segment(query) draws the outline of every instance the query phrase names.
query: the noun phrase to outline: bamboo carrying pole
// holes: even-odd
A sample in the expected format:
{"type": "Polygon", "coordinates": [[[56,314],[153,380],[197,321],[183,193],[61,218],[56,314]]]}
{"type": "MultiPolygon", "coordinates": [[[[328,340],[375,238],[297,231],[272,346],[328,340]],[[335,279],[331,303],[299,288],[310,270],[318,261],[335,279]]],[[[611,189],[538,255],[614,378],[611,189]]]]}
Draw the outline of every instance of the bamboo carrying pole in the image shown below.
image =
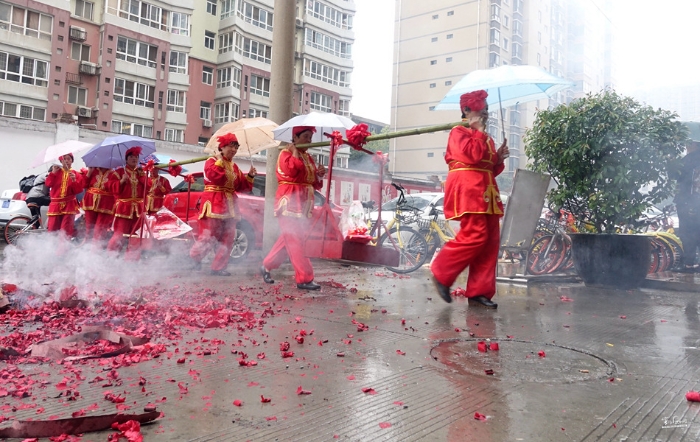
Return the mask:
{"type": "MultiPolygon", "coordinates": [[[[407,130],[383,134],[373,135],[366,138],[367,142],[417,135],[436,132],[445,130],[449,130],[456,126],[468,126],[469,122],[463,121],[458,122],[407,130]]],[[[184,165],[204,161],[205,161],[212,156],[203,156],[173,163],[156,165],[157,168],[166,168],[170,166],[184,165]]],[[[319,142],[299,145],[296,147],[307,148],[330,146],[330,141],[319,142]]]]}

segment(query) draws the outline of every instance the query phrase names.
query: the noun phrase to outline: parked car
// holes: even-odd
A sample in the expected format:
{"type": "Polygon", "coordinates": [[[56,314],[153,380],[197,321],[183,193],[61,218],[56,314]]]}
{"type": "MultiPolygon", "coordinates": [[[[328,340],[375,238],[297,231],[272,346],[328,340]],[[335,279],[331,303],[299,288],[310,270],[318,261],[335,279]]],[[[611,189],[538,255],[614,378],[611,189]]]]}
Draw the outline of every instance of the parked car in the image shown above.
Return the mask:
{"type": "MultiPolygon", "coordinates": [[[[237,225],[237,235],[231,255],[232,260],[240,260],[249,254],[252,249],[262,248],[263,226],[265,199],[265,175],[258,174],[255,178],[252,191],[248,193],[238,193],[238,206],[241,219],[237,225]]],[[[192,174],[196,180],[190,186],[189,202],[187,198],[188,184],[184,180],[176,185],[164,200],[164,206],[191,226],[196,237],[199,233],[198,218],[201,210],[202,196],[204,189],[204,181],[202,172],[192,174]]],[[[314,204],[317,209],[325,203],[325,198],[320,192],[316,191],[314,204]]],[[[333,211],[339,221],[343,209],[330,202],[333,211]]]]}
{"type": "MultiPolygon", "coordinates": [[[[0,200],[0,227],[3,227],[13,216],[22,215],[31,216],[31,212],[27,206],[25,200],[26,195],[18,190],[13,191],[4,191],[0,200]]],[[[42,214],[46,211],[48,207],[42,207],[42,214]]]]}

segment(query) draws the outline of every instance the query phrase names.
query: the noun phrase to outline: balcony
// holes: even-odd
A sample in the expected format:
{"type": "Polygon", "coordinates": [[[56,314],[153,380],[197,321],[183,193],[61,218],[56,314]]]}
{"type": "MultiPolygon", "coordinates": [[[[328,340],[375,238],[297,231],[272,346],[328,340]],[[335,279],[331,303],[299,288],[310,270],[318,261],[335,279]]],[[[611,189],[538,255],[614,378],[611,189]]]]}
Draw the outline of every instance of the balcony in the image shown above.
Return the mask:
{"type": "Polygon", "coordinates": [[[80,41],[80,42],[85,41],[87,37],[87,33],[84,29],[71,26],[70,29],[69,33],[69,37],[71,40],[80,41]]]}
{"type": "Polygon", "coordinates": [[[86,62],[81,62],[80,65],[79,70],[80,74],[91,75],[89,76],[94,76],[99,74],[99,67],[97,64],[86,62]]]}
{"type": "Polygon", "coordinates": [[[76,73],[66,72],[66,83],[80,85],[82,84],[82,78],[80,74],[76,73]]]}

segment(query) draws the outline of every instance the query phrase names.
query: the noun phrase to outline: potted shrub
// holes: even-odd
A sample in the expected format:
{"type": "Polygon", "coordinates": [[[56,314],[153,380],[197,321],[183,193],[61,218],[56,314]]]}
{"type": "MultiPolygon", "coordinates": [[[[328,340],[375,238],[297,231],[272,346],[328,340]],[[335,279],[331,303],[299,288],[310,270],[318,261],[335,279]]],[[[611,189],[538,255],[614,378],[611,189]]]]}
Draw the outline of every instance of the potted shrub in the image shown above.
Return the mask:
{"type": "Polygon", "coordinates": [[[676,113],[643,105],[631,98],[606,90],[551,109],[539,111],[531,129],[527,131],[525,138],[525,151],[530,160],[529,168],[535,171],[549,173],[557,186],[548,192],[548,200],[555,205],[569,211],[594,234],[580,234],[572,236],[574,261],[577,271],[587,284],[616,285],[627,288],[640,285],[646,276],[650,258],[649,239],[643,236],[631,235],[613,235],[619,227],[639,218],[651,206],[673,195],[675,183],[669,177],[668,168],[681,157],[687,137],[687,130],[677,119],[676,113]],[[628,258],[630,261],[620,261],[616,258],[628,258]]]}

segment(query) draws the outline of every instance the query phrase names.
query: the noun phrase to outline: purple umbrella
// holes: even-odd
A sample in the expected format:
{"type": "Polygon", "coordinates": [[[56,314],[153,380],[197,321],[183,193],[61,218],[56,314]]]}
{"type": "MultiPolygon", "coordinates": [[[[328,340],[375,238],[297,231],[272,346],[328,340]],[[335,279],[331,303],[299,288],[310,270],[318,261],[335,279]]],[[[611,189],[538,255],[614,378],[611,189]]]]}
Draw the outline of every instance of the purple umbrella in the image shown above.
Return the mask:
{"type": "Polygon", "coordinates": [[[142,161],[144,157],[155,152],[155,142],[135,136],[127,135],[117,135],[117,136],[105,138],[102,142],[92,147],[82,158],[86,166],[111,169],[123,166],[125,165],[125,155],[127,150],[133,147],[142,147],[142,151],[138,161],[142,161]]]}

